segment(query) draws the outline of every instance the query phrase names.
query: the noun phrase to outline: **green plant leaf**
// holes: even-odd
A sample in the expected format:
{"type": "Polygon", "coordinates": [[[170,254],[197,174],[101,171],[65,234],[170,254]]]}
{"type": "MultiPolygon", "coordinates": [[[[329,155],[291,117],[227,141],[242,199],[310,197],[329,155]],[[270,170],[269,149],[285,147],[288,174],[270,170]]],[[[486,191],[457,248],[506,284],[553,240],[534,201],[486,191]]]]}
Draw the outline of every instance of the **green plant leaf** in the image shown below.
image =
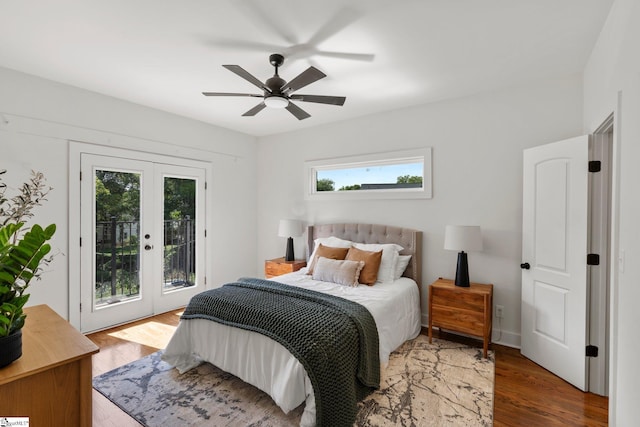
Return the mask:
{"type": "MultiPolygon", "coordinates": [[[[3,268],[0,264],[0,282],[7,283],[8,285],[12,285],[14,281],[14,275],[13,275],[6,271],[5,272],[3,268]]],[[[4,290],[5,286],[1,286],[0,289],[0,293],[3,293],[3,288],[4,290]]]]}
{"type": "MultiPolygon", "coordinates": [[[[40,173],[32,172],[32,178],[20,187],[20,194],[12,198],[3,197],[7,187],[0,181],[0,337],[9,335],[24,326],[26,316],[22,309],[29,300],[29,294],[25,292],[33,278],[38,278],[42,271],[40,265],[49,261],[46,257],[51,251],[51,246],[46,242],[54,236],[56,229],[56,224],[50,224],[44,229],[38,224],[32,225],[28,228],[22,228],[25,224],[24,219],[32,217],[31,211],[33,207],[40,206],[50,189],[44,183],[44,176],[40,173]]],[[[0,170],[0,176],[5,172],[0,170]]]]}

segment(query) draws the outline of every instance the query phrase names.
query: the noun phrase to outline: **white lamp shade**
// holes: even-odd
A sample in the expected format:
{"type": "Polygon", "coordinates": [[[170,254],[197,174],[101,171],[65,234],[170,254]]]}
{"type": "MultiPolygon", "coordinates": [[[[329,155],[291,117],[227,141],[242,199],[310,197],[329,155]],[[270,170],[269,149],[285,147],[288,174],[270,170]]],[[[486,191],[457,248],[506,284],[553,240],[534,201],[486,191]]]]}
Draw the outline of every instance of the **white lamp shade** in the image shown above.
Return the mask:
{"type": "Polygon", "coordinates": [[[302,229],[302,225],[301,221],[292,219],[284,219],[279,221],[278,237],[296,237],[301,235],[303,231],[302,229]]]}
{"type": "Polygon", "coordinates": [[[448,250],[465,251],[481,251],[483,247],[482,240],[481,230],[479,226],[469,226],[447,225],[445,231],[444,249],[448,250]]]}

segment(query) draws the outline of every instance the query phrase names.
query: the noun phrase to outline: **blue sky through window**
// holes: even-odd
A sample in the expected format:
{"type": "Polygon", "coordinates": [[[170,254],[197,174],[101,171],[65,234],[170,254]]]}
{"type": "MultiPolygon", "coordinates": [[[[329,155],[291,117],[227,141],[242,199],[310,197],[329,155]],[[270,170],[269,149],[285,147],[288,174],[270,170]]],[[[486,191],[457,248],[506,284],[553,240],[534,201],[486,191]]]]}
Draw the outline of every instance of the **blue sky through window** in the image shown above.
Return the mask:
{"type": "Polygon", "coordinates": [[[334,181],[334,188],[337,190],[344,186],[360,184],[396,183],[399,176],[409,175],[422,177],[423,173],[423,165],[421,161],[414,163],[410,163],[387,165],[382,165],[326,170],[317,170],[317,180],[326,179],[334,181]]]}

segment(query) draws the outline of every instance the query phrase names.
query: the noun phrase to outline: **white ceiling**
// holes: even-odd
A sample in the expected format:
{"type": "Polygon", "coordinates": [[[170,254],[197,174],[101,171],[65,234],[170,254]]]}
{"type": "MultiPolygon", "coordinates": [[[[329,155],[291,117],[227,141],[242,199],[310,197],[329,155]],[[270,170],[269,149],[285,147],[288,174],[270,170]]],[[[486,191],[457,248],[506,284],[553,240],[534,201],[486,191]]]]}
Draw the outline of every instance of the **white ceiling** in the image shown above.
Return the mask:
{"type": "Polygon", "coordinates": [[[286,132],[373,113],[463,96],[479,92],[582,71],[614,0],[276,0],[6,0],[0,2],[0,66],[9,68],[257,136],[286,132]],[[296,102],[313,116],[300,122],[285,110],[265,109],[253,118],[240,116],[259,102],[259,98],[203,97],[201,91],[259,93],[257,88],[220,65],[237,64],[263,81],[274,74],[268,60],[270,53],[297,53],[287,58],[279,74],[288,81],[312,64],[329,76],[304,88],[300,93],[348,97],[344,107],[296,102]],[[314,50],[375,55],[372,61],[336,58],[316,54],[314,50]],[[290,50],[295,44],[313,43],[290,50]]]}

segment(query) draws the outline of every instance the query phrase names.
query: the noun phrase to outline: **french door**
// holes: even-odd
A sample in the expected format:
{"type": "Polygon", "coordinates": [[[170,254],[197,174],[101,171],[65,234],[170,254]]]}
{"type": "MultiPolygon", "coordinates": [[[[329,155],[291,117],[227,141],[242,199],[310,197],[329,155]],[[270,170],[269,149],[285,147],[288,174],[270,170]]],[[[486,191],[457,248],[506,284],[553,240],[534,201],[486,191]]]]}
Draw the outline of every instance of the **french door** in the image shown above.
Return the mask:
{"type": "Polygon", "coordinates": [[[100,329],[170,310],[185,305],[194,294],[204,289],[204,268],[205,170],[197,167],[159,163],[135,159],[82,153],[80,197],[81,259],[81,330],[86,332],[100,329]]]}

